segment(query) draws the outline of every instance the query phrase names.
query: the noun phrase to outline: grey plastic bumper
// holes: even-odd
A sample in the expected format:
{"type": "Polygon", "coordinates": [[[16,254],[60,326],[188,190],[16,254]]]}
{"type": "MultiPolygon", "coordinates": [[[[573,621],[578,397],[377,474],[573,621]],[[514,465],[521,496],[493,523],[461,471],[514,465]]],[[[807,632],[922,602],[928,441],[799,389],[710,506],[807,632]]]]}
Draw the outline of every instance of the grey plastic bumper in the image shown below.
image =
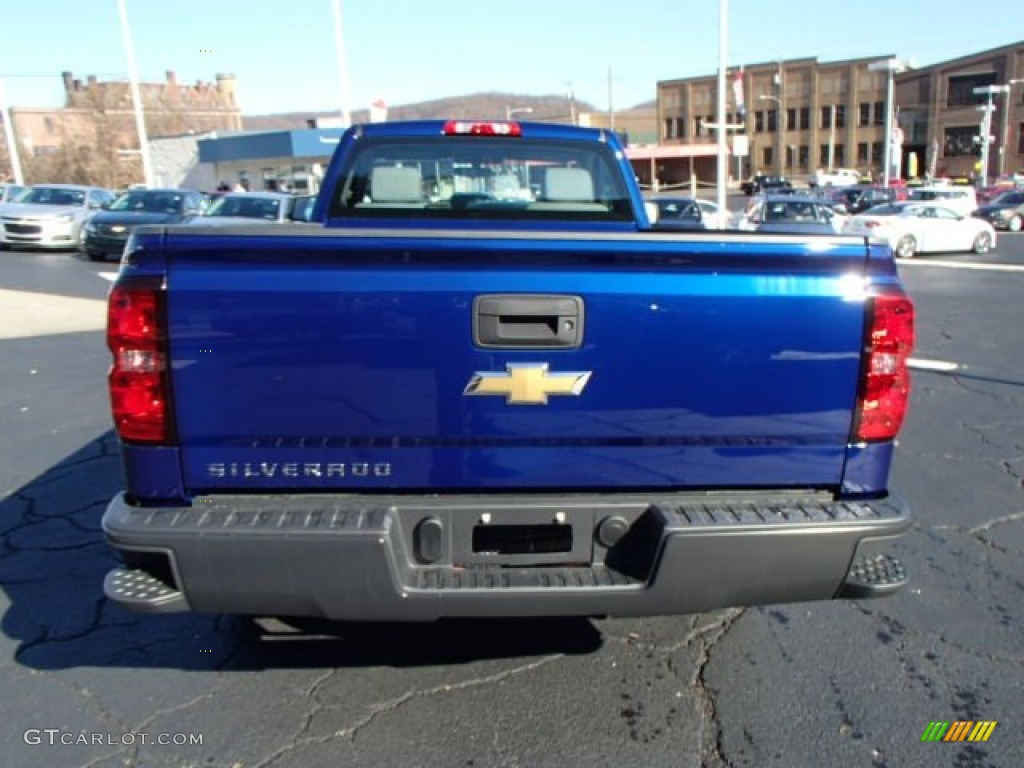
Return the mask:
{"type": "Polygon", "coordinates": [[[689,613],[733,606],[890,594],[907,580],[901,565],[886,553],[888,543],[911,525],[907,505],[896,495],[882,500],[837,502],[821,494],[685,494],[399,497],[343,495],[299,496],[219,496],[197,499],[191,508],[138,508],[114,497],[102,520],[108,542],[126,558],[126,566],[107,575],[106,596],[129,610],[146,612],[195,611],[261,615],[318,616],[339,620],[433,620],[444,616],[648,615],[689,613]],[[528,543],[533,530],[553,531],[558,545],[528,543]]]}

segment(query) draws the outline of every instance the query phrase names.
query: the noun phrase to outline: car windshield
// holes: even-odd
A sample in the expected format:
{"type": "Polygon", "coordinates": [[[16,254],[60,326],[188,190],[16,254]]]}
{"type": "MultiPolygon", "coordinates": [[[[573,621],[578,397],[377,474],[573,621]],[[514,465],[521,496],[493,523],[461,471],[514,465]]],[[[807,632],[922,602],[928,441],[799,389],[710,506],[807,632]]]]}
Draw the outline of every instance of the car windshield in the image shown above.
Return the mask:
{"type": "Polygon", "coordinates": [[[86,192],[79,190],[51,187],[34,187],[26,190],[14,201],[18,203],[61,206],[80,206],[84,204],[86,197],[86,192]]]}
{"type": "Polygon", "coordinates": [[[109,206],[109,210],[127,212],[177,213],[181,211],[184,195],[169,192],[147,191],[132,191],[122,195],[109,206]]]}
{"type": "Polygon", "coordinates": [[[278,219],[281,203],[279,199],[240,195],[235,196],[229,195],[219,198],[213,202],[203,215],[207,217],[237,217],[274,220],[278,219]]]}

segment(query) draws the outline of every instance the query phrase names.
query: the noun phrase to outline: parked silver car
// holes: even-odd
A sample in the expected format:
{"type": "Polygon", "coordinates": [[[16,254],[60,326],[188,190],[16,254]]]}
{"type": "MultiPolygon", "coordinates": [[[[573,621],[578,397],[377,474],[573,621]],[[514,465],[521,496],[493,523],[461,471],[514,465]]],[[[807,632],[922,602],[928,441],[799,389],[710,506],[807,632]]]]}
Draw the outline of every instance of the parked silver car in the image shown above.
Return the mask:
{"type": "Polygon", "coordinates": [[[194,217],[185,222],[190,226],[233,226],[262,223],[266,224],[287,222],[296,200],[293,195],[271,192],[245,192],[226,194],[214,200],[201,216],[194,217]]]}
{"type": "Polygon", "coordinates": [[[86,186],[59,184],[43,184],[31,186],[17,197],[16,201],[0,205],[0,248],[19,246],[73,249],[77,248],[85,221],[96,211],[113,201],[115,194],[107,189],[86,186]]]}

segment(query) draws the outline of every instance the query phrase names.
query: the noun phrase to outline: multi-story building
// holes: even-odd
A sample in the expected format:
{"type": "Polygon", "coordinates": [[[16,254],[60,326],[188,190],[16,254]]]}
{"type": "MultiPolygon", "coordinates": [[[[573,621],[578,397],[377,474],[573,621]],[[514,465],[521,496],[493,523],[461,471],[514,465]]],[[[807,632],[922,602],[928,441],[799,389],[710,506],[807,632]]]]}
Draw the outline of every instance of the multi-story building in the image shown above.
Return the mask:
{"type": "MultiPolygon", "coordinates": [[[[14,134],[27,160],[59,155],[61,161],[51,172],[89,176],[80,181],[112,185],[141,178],[141,162],[139,158],[139,140],[129,82],[120,81],[101,82],[91,75],[84,82],[65,71],[62,75],[66,102],[62,108],[37,108],[15,107],[10,110],[14,134]]],[[[215,83],[199,81],[194,84],[179,83],[173,72],[167,72],[165,82],[139,84],[148,138],[217,131],[242,131],[242,115],[236,99],[236,81],[233,75],[217,74],[215,83]]]]}
{"type": "MultiPolygon", "coordinates": [[[[903,63],[894,55],[879,55],[843,61],[823,62],[810,58],[753,64],[742,68],[743,117],[740,113],[732,84],[736,72],[729,76],[727,115],[731,147],[737,134],[748,151],[730,160],[730,174],[734,179],[762,171],[798,177],[811,175],[817,168],[848,167],[878,176],[884,168],[888,72],[870,65],[888,60],[903,63]]],[[[1024,42],[917,69],[909,67],[894,74],[895,134],[902,135],[901,174],[970,175],[979,171],[981,111],[987,97],[973,94],[975,86],[1010,85],[1010,96],[997,96],[997,115],[992,122],[989,176],[1024,166],[1024,42]]],[[[705,155],[707,146],[717,143],[716,131],[708,127],[717,117],[717,75],[711,75],[657,83],[660,144],[681,157],[659,159],[658,176],[662,184],[675,184],[687,180],[694,161],[684,162],[682,158],[705,155]]],[[[702,180],[714,180],[714,158],[704,156],[696,169],[702,180]]]]}

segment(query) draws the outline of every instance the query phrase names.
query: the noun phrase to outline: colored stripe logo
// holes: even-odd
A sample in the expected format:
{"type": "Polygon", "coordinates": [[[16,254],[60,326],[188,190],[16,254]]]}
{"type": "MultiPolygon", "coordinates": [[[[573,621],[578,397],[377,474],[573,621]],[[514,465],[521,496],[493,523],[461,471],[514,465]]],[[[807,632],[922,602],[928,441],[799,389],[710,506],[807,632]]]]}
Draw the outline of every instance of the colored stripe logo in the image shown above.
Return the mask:
{"type": "Polygon", "coordinates": [[[952,722],[946,721],[931,721],[921,737],[921,742],[936,742],[940,741],[953,742],[983,742],[988,740],[997,725],[997,721],[956,721],[952,722]]]}

